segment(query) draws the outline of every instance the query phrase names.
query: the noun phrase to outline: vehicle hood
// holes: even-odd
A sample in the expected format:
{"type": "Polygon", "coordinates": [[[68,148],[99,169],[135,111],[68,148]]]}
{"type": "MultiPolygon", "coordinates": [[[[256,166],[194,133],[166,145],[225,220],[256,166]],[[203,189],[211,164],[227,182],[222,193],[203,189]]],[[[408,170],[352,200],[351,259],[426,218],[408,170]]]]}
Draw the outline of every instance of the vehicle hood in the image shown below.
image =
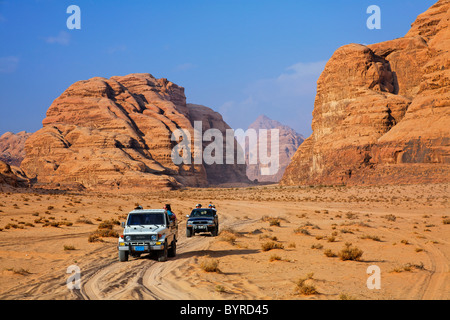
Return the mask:
{"type": "Polygon", "coordinates": [[[125,228],[124,229],[124,235],[137,234],[144,234],[142,233],[148,234],[148,233],[152,234],[156,234],[161,232],[166,228],[164,227],[153,226],[149,225],[151,226],[143,226],[145,227],[137,226],[128,226],[125,228]]]}
{"type": "Polygon", "coordinates": [[[189,219],[187,220],[192,221],[201,221],[208,220],[213,221],[214,219],[214,217],[189,217],[189,219]]]}

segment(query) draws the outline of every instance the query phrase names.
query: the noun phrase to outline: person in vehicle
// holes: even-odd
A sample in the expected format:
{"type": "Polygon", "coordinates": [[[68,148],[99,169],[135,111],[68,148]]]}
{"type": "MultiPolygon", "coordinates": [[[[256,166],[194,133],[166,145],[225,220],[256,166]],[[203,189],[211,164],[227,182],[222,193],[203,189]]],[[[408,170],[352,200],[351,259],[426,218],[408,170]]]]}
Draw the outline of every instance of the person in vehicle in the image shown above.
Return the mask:
{"type": "Polygon", "coordinates": [[[202,205],[200,204],[198,204],[194,207],[197,209],[203,208],[202,207],[202,205]]]}
{"type": "Polygon", "coordinates": [[[173,212],[171,208],[171,205],[169,204],[165,204],[163,208],[165,210],[166,210],[170,220],[174,222],[175,220],[176,222],[176,216],[173,212]]]}

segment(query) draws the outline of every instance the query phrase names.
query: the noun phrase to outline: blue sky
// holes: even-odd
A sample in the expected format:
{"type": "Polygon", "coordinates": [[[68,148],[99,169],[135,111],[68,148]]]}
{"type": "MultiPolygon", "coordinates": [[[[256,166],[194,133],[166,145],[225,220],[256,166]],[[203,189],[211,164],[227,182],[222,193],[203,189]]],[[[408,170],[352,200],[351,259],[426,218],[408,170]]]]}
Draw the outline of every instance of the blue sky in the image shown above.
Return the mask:
{"type": "Polygon", "coordinates": [[[338,1],[262,0],[177,0],[167,1],[139,0],[129,1],[105,0],[0,0],[0,135],[7,131],[18,132],[23,130],[34,132],[42,127],[42,120],[52,101],[74,82],[98,76],[107,77],[132,73],[150,73],[158,78],[165,78],[184,87],[188,102],[205,105],[221,113],[232,128],[245,128],[262,114],[288,125],[307,137],[311,132],[311,120],[317,80],[326,62],[338,47],[351,43],[371,44],[404,36],[417,16],[436,2],[436,0],[342,0],[338,1]],[[81,30],[69,30],[65,24],[70,15],[65,12],[72,3],[81,8],[81,30]],[[381,8],[381,30],[369,30],[366,26],[368,7],[374,4],[381,8]]]}

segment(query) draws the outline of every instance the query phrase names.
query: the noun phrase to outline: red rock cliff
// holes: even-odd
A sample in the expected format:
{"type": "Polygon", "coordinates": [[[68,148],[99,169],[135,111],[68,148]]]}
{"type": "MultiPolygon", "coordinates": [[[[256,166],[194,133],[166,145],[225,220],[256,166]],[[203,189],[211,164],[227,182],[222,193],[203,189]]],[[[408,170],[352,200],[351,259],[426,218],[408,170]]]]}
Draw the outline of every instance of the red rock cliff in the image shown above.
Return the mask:
{"type": "Polygon", "coordinates": [[[281,184],[371,184],[396,183],[448,182],[450,178],[450,32],[449,26],[450,12],[450,0],[440,0],[416,19],[408,33],[402,38],[367,46],[352,44],[339,48],[328,62],[317,84],[317,93],[313,111],[312,134],[298,149],[283,177],[281,184]]]}

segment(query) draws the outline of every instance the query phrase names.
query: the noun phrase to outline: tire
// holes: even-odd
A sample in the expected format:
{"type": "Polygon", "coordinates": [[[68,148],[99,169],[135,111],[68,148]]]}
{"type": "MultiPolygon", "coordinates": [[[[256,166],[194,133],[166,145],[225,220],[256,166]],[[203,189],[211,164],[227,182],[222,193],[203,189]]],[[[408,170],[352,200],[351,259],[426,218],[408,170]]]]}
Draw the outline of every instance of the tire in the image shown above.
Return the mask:
{"type": "Polygon", "coordinates": [[[213,238],[214,237],[218,236],[218,233],[219,227],[217,224],[212,233],[213,238]]]}
{"type": "Polygon", "coordinates": [[[192,229],[186,228],[186,237],[192,237],[193,233],[192,229]]]}
{"type": "Polygon", "coordinates": [[[164,249],[158,252],[158,261],[160,262],[164,262],[166,261],[168,256],[168,252],[167,243],[164,244],[164,249]]]}
{"type": "Polygon", "coordinates": [[[120,262],[124,262],[128,261],[129,256],[129,252],[127,251],[120,251],[119,249],[119,260],[120,262]]]}
{"type": "Polygon", "coordinates": [[[168,257],[175,257],[176,255],[176,241],[175,238],[172,242],[172,244],[169,250],[168,251],[168,257]]]}

